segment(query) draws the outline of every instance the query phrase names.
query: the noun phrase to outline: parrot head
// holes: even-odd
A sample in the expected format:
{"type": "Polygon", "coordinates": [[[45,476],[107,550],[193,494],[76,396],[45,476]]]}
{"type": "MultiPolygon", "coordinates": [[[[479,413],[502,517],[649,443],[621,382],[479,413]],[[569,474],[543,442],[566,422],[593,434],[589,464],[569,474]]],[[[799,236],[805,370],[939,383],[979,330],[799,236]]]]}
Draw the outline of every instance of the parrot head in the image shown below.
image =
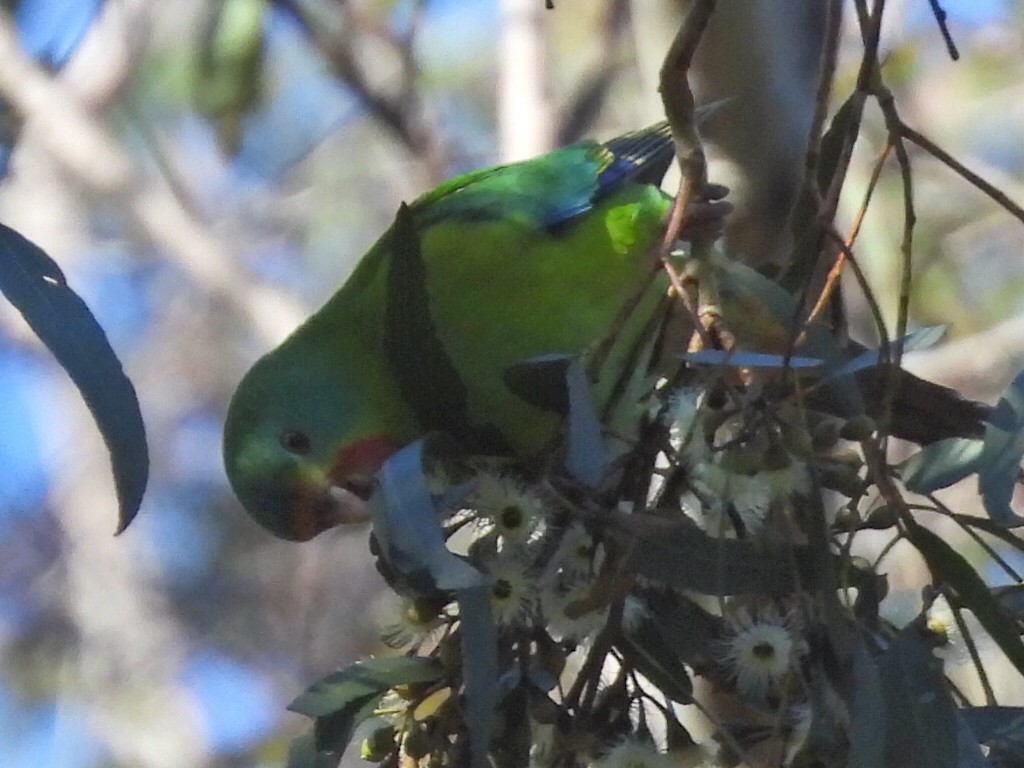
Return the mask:
{"type": "Polygon", "coordinates": [[[294,541],[304,541],[337,524],[363,522],[368,519],[366,502],[372,490],[374,474],[398,445],[374,426],[373,411],[352,387],[344,387],[338,377],[317,369],[317,363],[304,357],[302,365],[291,365],[284,347],[258,361],[240,383],[230,404],[225,423],[223,450],[225,466],[232,488],[248,513],[275,536],[294,541]]]}

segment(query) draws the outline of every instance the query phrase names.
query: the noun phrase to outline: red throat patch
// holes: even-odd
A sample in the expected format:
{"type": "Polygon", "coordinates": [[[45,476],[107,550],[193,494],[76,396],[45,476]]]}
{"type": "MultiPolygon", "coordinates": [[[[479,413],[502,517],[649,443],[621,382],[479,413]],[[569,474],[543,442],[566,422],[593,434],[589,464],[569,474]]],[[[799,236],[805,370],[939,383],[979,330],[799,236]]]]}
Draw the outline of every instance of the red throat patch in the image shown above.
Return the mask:
{"type": "MultiPolygon", "coordinates": [[[[358,440],[345,446],[337,452],[328,470],[328,482],[322,487],[303,489],[291,519],[291,533],[294,540],[305,541],[328,529],[340,524],[359,522],[365,522],[365,517],[355,517],[350,514],[351,508],[339,503],[345,492],[340,496],[331,493],[331,483],[344,487],[347,479],[357,476],[368,478],[375,474],[387,458],[394,453],[395,447],[391,440],[376,436],[358,440]]],[[[352,494],[348,494],[349,499],[354,505],[363,503],[352,494]]]]}
{"type": "Polygon", "coordinates": [[[388,458],[395,452],[396,446],[389,440],[382,436],[373,436],[354,441],[343,447],[337,452],[329,470],[328,474],[334,481],[341,482],[353,475],[360,475],[369,476],[375,474],[384,462],[388,458]]]}

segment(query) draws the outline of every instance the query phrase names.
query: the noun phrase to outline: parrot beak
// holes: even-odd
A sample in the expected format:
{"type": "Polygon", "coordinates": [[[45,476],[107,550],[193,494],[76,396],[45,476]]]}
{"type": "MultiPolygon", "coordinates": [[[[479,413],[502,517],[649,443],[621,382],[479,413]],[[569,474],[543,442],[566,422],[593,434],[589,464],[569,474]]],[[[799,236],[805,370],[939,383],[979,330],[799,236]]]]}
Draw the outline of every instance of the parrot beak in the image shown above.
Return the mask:
{"type": "Polygon", "coordinates": [[[376,486],[374,475],[393,450],[391,443],[379,438],[370,438],[356,441],[338,452],[326,472],[316,471],[304,484],[290,517],[288,535],[294,541],[306,541],[335,526],[364,523],[370,520],[368,501],[376,486]]]}
{"type": "Polygon", "coordinates": [[[369,510],[366,501],[369,497],[360,495],[352,483],[336,484],[329,478],[325,481],[307,489],[302,495],[289,520],[288,538],[300,542],[309,540],[324,531],[339,525],[364,523],[369,520],[369,510]]]}

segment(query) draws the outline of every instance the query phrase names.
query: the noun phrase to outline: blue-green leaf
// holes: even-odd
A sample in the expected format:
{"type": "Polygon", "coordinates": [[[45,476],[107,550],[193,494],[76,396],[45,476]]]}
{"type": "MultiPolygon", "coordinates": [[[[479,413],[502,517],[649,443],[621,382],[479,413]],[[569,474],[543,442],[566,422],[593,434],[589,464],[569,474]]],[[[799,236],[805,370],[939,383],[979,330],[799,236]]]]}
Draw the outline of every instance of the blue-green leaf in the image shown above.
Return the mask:
{"type": "Polygon", "coordinates": [[[382,555],[396,570],[408,577],[425,571],[439,589],[456,589],[478,587],[486,583],[485,577],[469,563],[448,550],[433,499],[427,489],[422,467],[422,441],[418,441],[401,450],[385,463],[378,476],[381,491],[369,500],[375,533],[381,546],[382,555]]]}
{"type": "Polygon", "coordinates": [[[898,633],[879,661],[879,666],[886,705],[888,766],[904,768],[958,768],[958,732],[955,716],[956,708],[948,693],[939,661],[932,654],[932,646],[925,639],[920,627],[913,624],[898,633]]]}
{"type": "Polygon", "coordinates": [[[645,619],[636,628],[624,633],[616,645],[628,663],[658,687],[664,695],[681,704],[688,704],[693,702],[693,689],[690,677],[676,649],[670,644],[657,623],[651,619],[645,619]]]}
{"type": "Polygon", "coordinates": [[[1024,526],[1024,518],[1013,512],[1010,505],[1024,455],[1024,372],[1018,374],[1008,387],[990,416],[986,429],[983,448],[977,469],[979,490],[986,511],[992,520],[1006,527],[1024,526]]]}
{"type": "Polygon", "coordinates": [[[911,515],[905,515],[903,519],[908,540],[920,552],[936,581],[943,582],[954,590],[964,605],[972,611],[978,620],[1016,669],[1024,675],[1024,646],[1015,623],[1006,613],[979,575],[961,555],[939,536],[915,521],[911,515]]]}
{"type": "MultiPolygon", "coordinates": [[[[902,340],[902,344],[904,353],[928,348],[939,342],[944,336],[947,329],[945,325],[936,325],[934,326],[927,326],[908,333],[902,340]]],[[[835,377],[848,375],[867,368],[881,364],[881,349],[868,349],[831,371],[831,376],[835,377]]],[[[891,346],[895,347],[896,343],[891,341],[891,346]]]]}
{"type": "Polygon", "coordinates": [[[723,350],[705,349],[683,354],[683,359],[690,363],[713,365],[724,365],[749,368],[811,368],[823,366],[825,361],[817,358],[798,356],[787,357],[780,355],[739,350],[723,350]]]}
{"type": "Polygon", "coordinates": [[[961,712],[976,737],[981,743],[990,744],[999,740],[1011,732],[1024,733],[1024,707],[1004,706],[965,707],[961,712]]]}
{"type": "Polygon", "coordinates": [[[964,709],[956,709],[956,714],[958,757],[957,768],[988,768],[989,763],[982,751],[980,743],[969,722],[963,715],[964,709]]]}
{"type": "Polygon", "coordinates": [[[749,540],[734,540],[711,537],[690,523],[668,523],[664,521],[651,522],[649,526],[629,532],[637,538],[637,545],[631,548],[625,565],[637,573],[678,589],[691,589],[706,595],[728,595],[746,593],[776,595],[784,594],[793,587],[793,578],[786,561],[749,540]]]}
{"type": "Polygon", "coordinates": [[[603,442],[601,425],[589,391],[586,375],[579,360],[573,360],[566,369],[566,385],[569,403],[568,430],[566,453],[566,469],[579,481],[591,487],[596,486],[604,476],[608,463],[608,459],[603,442]]]}
{"type": "Polygon", "coordinates": [[[343,709],[369,696],[383,693],[397,685],[437,681],[444,676],[444,669],[436,659],[413,656],[402,656],[361,660],[331,674],[314,684],[292,702],[287,709],[313,717],[325,716],[343,709]]]}
{"type": "Polygon", "coordinates": [[[983,441],[964,438],[949,438],[929,444],[914,454],[902,465],[902,479],[908,490],[916,493],[927,494],[949,486],[961,480],[977,470],[983,450],[983,441]]]}
{"type": "Polygon", "coordinates": [[[109,451],[119,503],[118,534],[128,526],[139,510],[148,479],[149,459],[144,426],[135,390],[123,370],[102,329],[84,302],[68,285],[60,268],[45,252],[12,229],[0,224],[0,290],[17,309],[75,383],[98,426],[109,451]]]}
{"type": "Polygon", "coordinates": [[[318,761],[318,766],[325,765],[331,766],[336,765],[344,753],[357,727],[366,720],[373,716],[384,693],[380,692],[355,700],[342,709],[317,718],[314,727],[314,739],[318,761]]]}
{"type": "Polygon", "coordinates": [[[394,568],[405,575],[426,571],[438,588],[455,591],[460,610],[460,629],[463,645],[464,681],[466,701],[465,718],[469,730],[473,768],[483,768],[486,764],[496,698],[497,664],[496,636],[490,612],[490,593],[486,577],[467,562],[448,550],[433,501],[427,489],[422,470],[422,441],[417,441],[390,458],[378,475],[381,492],[371,499],[371,512],[382,553],[394,568]]]}
{"type": "Polygon", "coordinates": [[[334,768],[338,763],[340,756],[322,754],[317,752],[314,734],[310,732],[294,739],[290,746],[286,764],[286,768],[334,768]]]}
{"type": "Polygon", "coordinates": [[[853,651],[854,675],[854,690],[852,708],[852,723],[851,744],[846,763],[846,768],[873,768],[883,765],[888,726],[885,701],[878,669],[863,640],[858,640],[853,651]]]}
{"type": "Polygon", "coordinates": [[[459,606],[463,661],[463,672],[466,704],[464,714],[470,740],[471,768],[485,768],[488,763],[488,755],[494,723],[494,714],[498,693],[497,637],[490,609],[490,588],[480,587],[458,590],[456,594],[459,606]]]}

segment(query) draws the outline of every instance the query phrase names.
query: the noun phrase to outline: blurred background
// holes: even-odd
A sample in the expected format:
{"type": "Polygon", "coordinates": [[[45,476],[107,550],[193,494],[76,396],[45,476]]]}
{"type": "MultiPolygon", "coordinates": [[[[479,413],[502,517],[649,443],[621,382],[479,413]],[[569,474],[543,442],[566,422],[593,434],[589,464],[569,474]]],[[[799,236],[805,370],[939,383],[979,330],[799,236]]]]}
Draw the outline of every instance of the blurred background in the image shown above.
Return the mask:
{"type": "MultiPolygon", "coordinates": [[[[116,501],[103,444],[72,384],[6,303],[0,302],[0,757],[5,767],[277,766],[307,721],[283,709],[308,683],[376,648],[377,621],[389,610],[361,529],[331,532],[304,546],[276,541],[245,518],[226,485],[220,461],[220,429],[228,398],[244,370],[330,295],[385,227],[398,207],[451,174],[503,160],[524,158],[586,135],[604,138],[660,119],[657,71],[686,3],[673,0],[555,0],[552,11],[540,0],[5,0],[0,35],[0,219],[51,253],[103,325],[139,392],[154,463],[143,511],[127,532],[115,539],[116,501]]],[[[734,97],[708,124],[713,180],[729,184],[737,209],[727,232],[732,253],[754,263],[776,261],[786,252],[786,218],[811,119],[824,4],[812,0],[721,0],[699,60],[699,100],[734,97]]],[[[950,324],[947,345],[911,359],[908,367],[990,401],[1024,362],[1024,226],[936,161],[913,154],[918,207],[912,322],[950,324]]],[[[960,62],[950,61],[926,0],[889,0],[885,18],[886,69],[904,120],[1024,204],[1024,7],[1009,0],[946,0],[960,62]]],[[[857,250],[889,319],[895,317],[902,221],[901,189],[893,166],[883,179],[857,250]]],[[[879,114],[872,114],[857,147],[839,227],[847,229],[885,135],[879,114]]],[[[834,98],[845,98],[853,84],[861,46],[849,6],[834,98]]],[[[854,330],[871,340],[856,291],[849,291],[854,330]]]]}

